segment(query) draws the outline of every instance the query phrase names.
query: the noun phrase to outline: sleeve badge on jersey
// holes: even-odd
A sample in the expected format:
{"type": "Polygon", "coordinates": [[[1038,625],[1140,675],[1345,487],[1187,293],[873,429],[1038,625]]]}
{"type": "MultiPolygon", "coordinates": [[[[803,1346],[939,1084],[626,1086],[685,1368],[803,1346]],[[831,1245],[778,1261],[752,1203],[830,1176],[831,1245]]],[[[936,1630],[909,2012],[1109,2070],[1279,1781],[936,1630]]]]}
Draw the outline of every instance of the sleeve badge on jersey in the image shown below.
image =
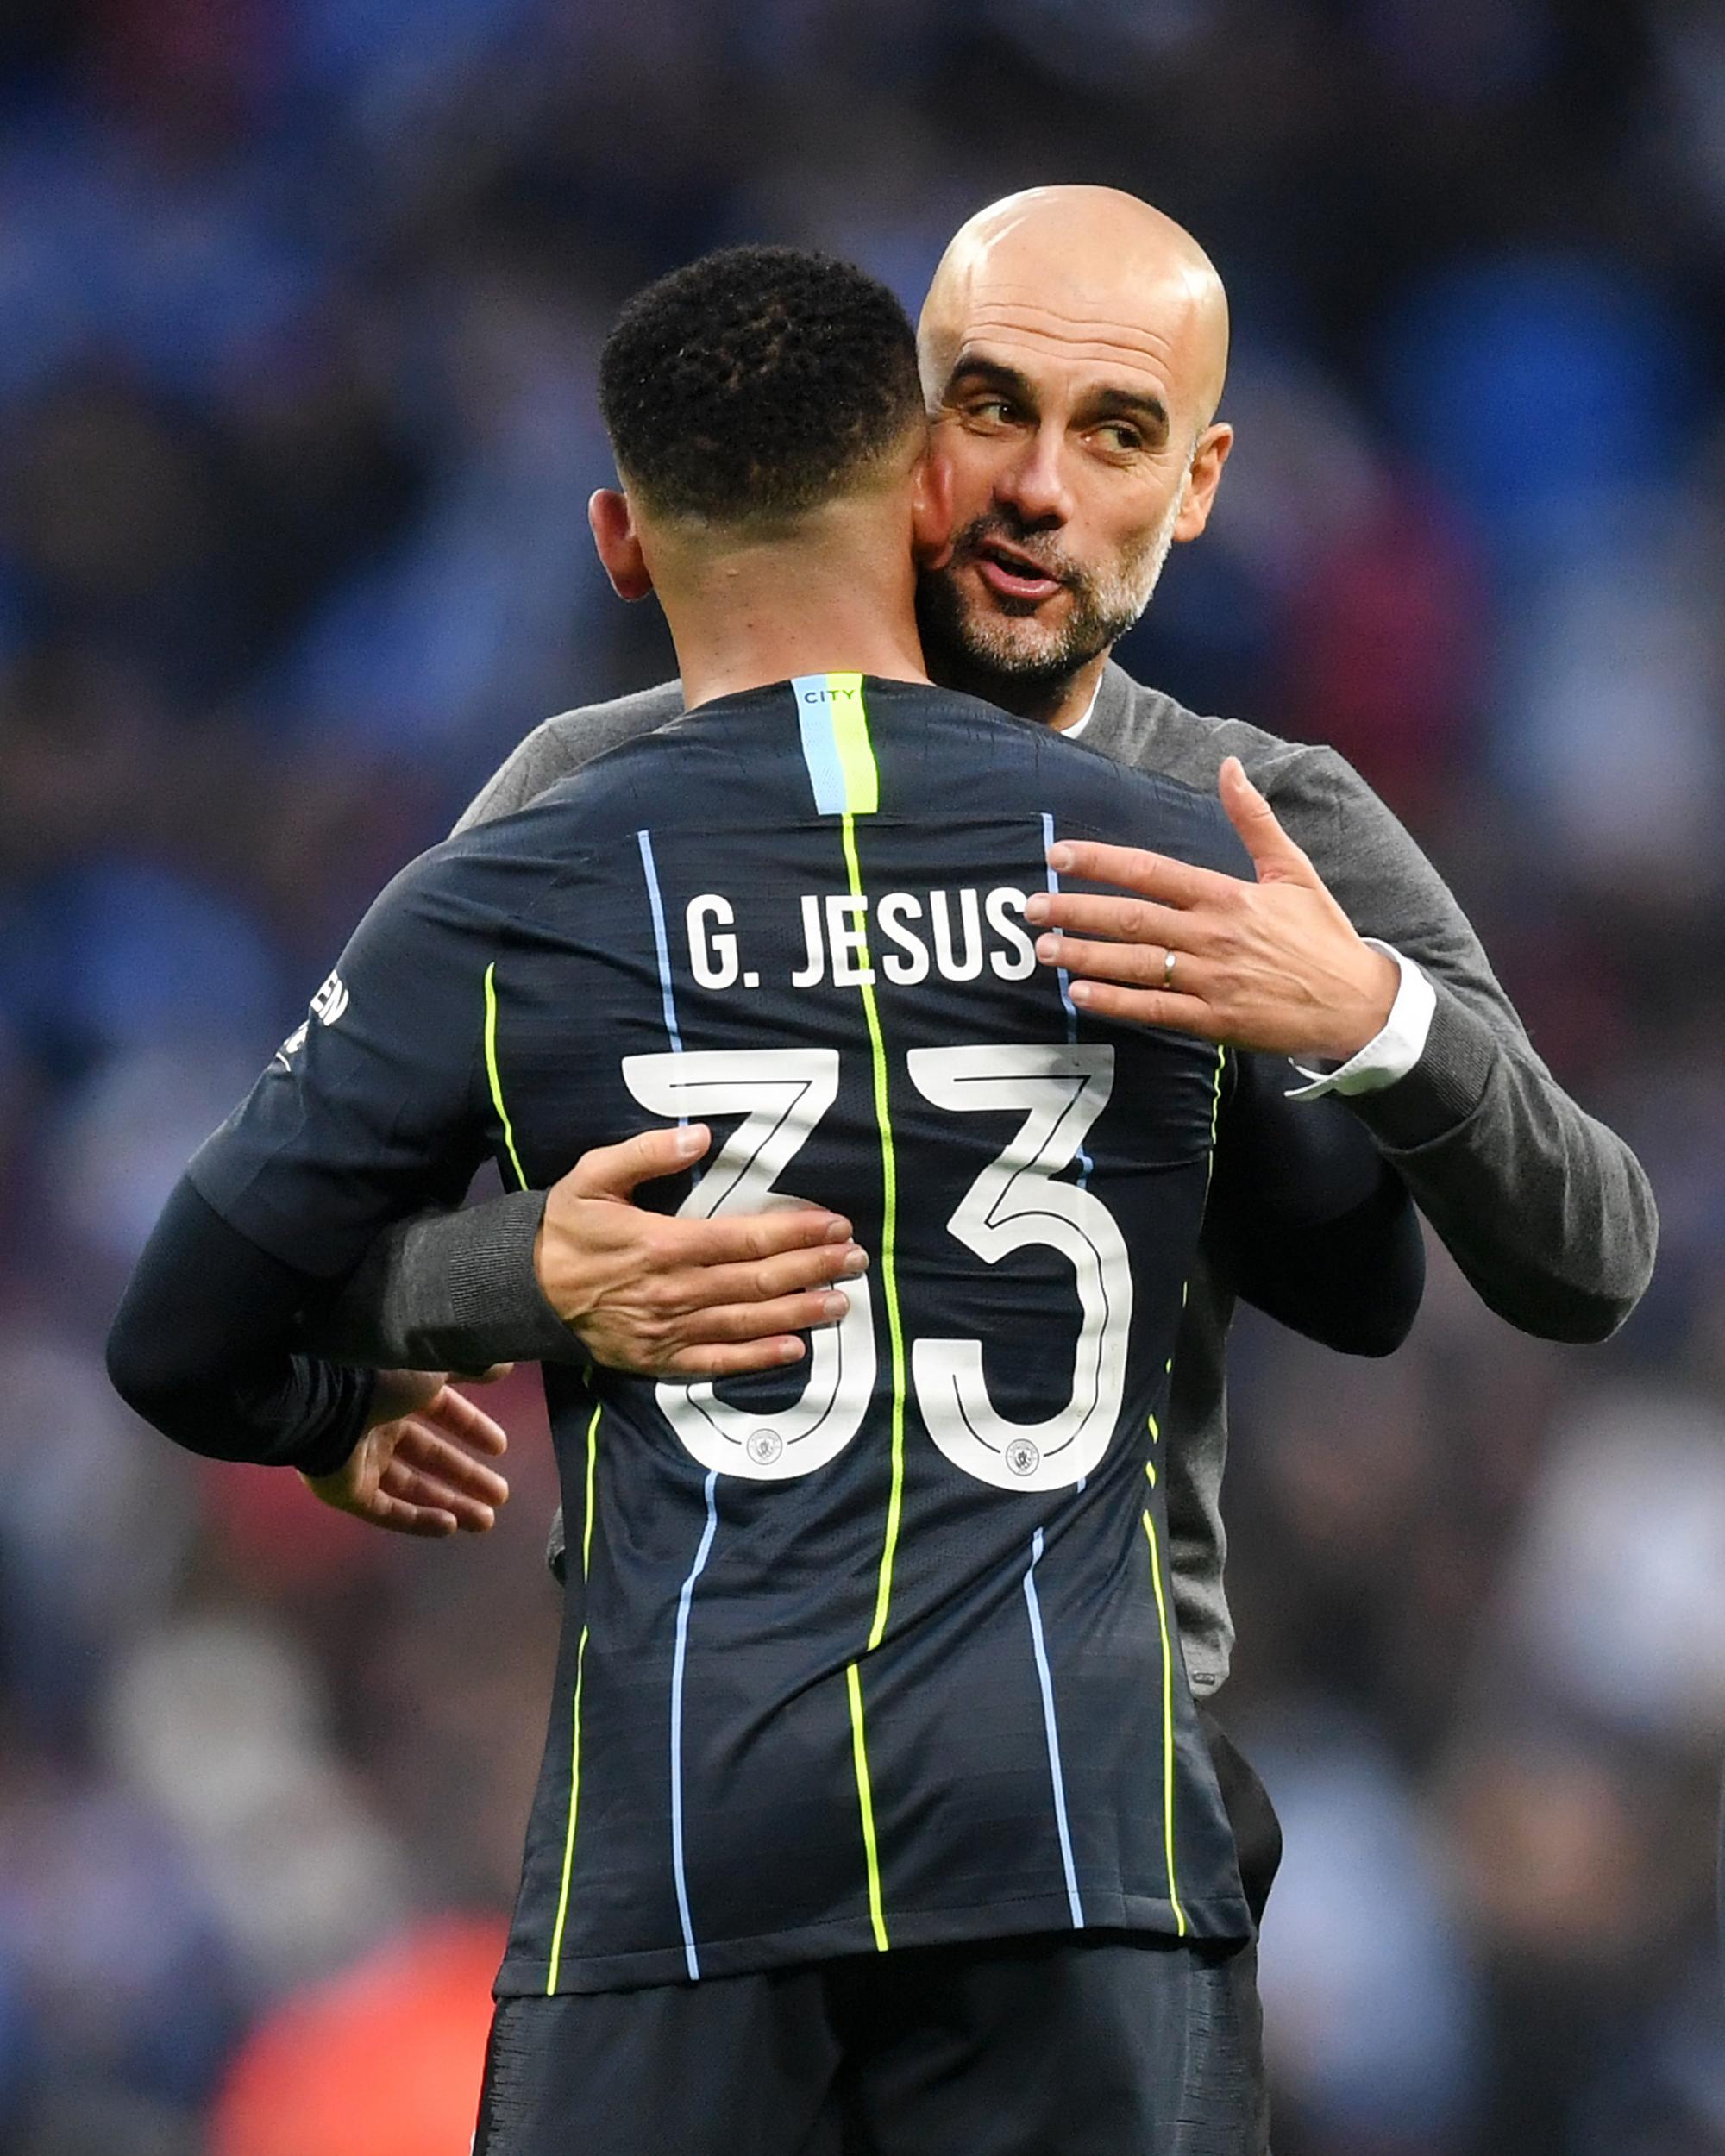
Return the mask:
{"type": "MultiPolygon", "coordinates": [[[[335,1025],[348,1007],[349,993],[338,972],[332,972],[312,998],[310,1008],[313,1018],[326,1026],[335,1025]]],[[[289,1069],[293,1056],[304,1047],[310,1032],[310,1019],[306,1020],[291,1034],[278,1050],[274,1061],[289,1069]]]]}
{"type": "Polygon", "coordinates": [[[311,1000],[310,1009],[312,1015],[326,1026],[336,1025],[348,1007],[349,993],[338,972],[332,972],[311,1000]]]}

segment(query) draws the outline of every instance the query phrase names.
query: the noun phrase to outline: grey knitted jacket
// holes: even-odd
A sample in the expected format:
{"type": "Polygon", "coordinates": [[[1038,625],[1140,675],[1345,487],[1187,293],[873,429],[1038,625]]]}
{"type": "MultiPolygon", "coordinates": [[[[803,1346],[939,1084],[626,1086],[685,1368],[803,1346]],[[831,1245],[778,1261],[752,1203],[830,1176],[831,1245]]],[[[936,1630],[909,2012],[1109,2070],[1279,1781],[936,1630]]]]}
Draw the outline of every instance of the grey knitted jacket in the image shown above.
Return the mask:
{"type": "MultiPolygon", "coordinates": [[[[1653,1265],[1658,1222],[1647,1179],[1628,1145],[1565,1095],[1536,1054],[1455,899],[1405,830],[1341,756],[1325,748],[1289,743],[1246,724],[1197,716],[1109,664],[1082,744],[1095,752],[1211,790],[1224,757],[1236,754],[1361,933],[1378,937],[1423,966],[1437,988],[1436,1012],[1421,1062],[1395,1086],[1350,1102],[1488,1306],[1527,1332],[1561,1341],[1597,1341],[1620,1325],[1644,1291],[1653,1265]]],[[[379,1243],[315,1343],[343,1359],[388,1366],[474,1369],[501,1360],[582,1360],[580,1347],[540,1295],[531,1263],[543,1194],[518,1193],[461,1212],[405,1222],[379,1243]]],[[[1209,1263],[1195,1274],[1176,1354],[1167,1440],[1169,1520],[1178,1623],[1193,1689],[1202,1697],[1226,1677],[1233,1634],[1223,1586],[1225,1545],[1220,1500],[1226,1448],[1225,1351],[1234,1299],[1228,1282],[1209,1263]]],[[[464,815],[461,827],[513,812],[593,757],[680,716],[681,693],[674,683],[549,719],[524,741],[464,815]]]]}

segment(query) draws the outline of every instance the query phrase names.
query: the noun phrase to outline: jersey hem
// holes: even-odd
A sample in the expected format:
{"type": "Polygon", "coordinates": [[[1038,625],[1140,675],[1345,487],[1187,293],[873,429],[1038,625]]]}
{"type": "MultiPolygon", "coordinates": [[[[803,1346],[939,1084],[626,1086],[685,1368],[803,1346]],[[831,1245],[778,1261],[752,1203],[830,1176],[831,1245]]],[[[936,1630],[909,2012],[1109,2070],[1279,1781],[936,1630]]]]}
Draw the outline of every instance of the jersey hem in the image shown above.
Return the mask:
{"type": "MultiPolygon", "coordinates": [[[[554,1994],[547,1957],[508,1953],[492,1987],[495,1998],[631,1990],[690,1980],[687,1953],[682,1943],[614,1955],[562,1956],[554,1994]]],[[[775,1934],[696,1943],[701,1977],[722,1977],[880,1952],[867,1912],[775,1934]]],[[[1049,1933],[1073,1934],[1070,1903],[1063,1890],[1001,1905],[886,1914],[891,1951],[1049,1933]]],[[[1088,1891],[1082,1894],[1087,1929],[1143,1931],[1208,1943],[1251,1938],[1251,1922],[1243,1896],[1229,1895],[1180,1902],[1186,1920],[1183,1933],[1172,1902],[1164,1897],[1088,1891]]]]}

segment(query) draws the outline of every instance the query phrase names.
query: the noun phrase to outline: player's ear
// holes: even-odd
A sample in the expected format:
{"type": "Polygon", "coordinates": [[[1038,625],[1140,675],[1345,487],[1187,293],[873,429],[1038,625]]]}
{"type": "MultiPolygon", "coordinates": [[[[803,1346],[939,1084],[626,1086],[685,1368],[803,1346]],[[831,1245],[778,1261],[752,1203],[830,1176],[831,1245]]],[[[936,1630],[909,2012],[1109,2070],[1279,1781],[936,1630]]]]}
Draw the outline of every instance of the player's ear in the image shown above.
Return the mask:
{"type": "Polygon", "coordinates": [[[937,570],[945,566],[952,553],[953,494],[951,468],[932,441],[919,461],[914,475],[913,505],[913,546],[918,567],[924,570],[937,570]]]}
{"type": "Polygon", "coordinates": [[[623,491],[600,488],[591,496],[588,505],[588,521],[600,562],[618,595],[628,602],[643,599],[654,588],[629,500],[623,491]]]}

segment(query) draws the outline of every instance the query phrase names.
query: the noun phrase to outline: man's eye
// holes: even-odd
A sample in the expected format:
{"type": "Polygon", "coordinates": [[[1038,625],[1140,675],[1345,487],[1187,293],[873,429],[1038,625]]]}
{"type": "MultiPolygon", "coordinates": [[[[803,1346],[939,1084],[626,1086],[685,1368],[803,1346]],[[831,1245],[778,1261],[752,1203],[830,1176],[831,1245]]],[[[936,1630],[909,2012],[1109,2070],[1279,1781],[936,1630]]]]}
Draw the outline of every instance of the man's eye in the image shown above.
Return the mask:
{"type": "Polygon", "coordinates": [[[1013,415],[1013,409],[1008,401],[1001,398],[991,398],[974,401],[967,408],[967,417],[989,423],[1000,424],[1009,423],[1013,415]]]}
{"type": "Polygon", "coordinates": [[[1094,431],[1105,448],[1112,451],[1133,452],[1143,448],[1143,437],[1135,428],[1123,423],[1107,423],[1094,431]]]}

